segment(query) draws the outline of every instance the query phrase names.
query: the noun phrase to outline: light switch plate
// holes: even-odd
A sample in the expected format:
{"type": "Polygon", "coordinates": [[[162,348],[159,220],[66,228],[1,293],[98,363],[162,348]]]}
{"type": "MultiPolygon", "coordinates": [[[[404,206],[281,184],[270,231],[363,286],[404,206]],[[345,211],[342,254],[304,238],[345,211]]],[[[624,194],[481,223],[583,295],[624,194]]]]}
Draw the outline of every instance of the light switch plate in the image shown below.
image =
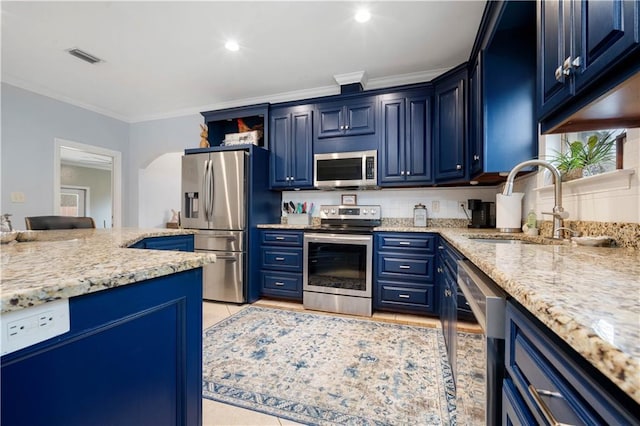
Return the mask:
{"type": "Polygon", "coordinates": [[[24,203],[25,201],[25,194],[22,192],[11,192],[11,202],[16,203],[24,203]]]}
{"type": "Polygon", "coordinates": [[[65,333],[70,330],[69,306],[69,299],[62,299],[23,309],[4,313],[0,317],[1,341],[0,354],[5,355],[65,333]]]}

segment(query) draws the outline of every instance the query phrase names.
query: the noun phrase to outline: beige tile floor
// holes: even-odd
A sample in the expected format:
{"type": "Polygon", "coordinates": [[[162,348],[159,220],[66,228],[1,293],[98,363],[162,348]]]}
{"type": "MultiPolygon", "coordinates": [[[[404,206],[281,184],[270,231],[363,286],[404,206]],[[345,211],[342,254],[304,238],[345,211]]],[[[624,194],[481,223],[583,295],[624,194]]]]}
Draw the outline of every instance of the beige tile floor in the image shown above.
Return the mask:
{"type": "MultiPolygon", "coordinates": [[[[230,425],[273,426],[283,426],[298,425],[299,423],[222,403],[203,398],[203,425],[207,426],[230,425]]],[[[203,306],[203,329],[206,329],[250,305],[239,305],[204,301],[203,306]]],[[[372,320],[391,322],[412,325],[439,328],[440,324],[439,319],[414,315],[377,312],[372,315],[372,320]]],[[[253,305],[275,308],[302,311],[306,311],[300,303],[266,300],[259,300],[253,305]]],[[[479,330],[478,325],[468,324],[459,324],[458,328],[471,332],[479,330]]]]}

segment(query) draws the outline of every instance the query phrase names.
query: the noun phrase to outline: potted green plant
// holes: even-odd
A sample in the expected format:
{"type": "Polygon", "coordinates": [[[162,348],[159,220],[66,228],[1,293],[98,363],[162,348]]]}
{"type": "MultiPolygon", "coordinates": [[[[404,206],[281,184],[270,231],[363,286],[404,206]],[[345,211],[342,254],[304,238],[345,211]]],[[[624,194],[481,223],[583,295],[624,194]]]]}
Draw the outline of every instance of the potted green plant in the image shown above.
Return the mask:
{"type": "Polygon", "coordinates": [[[550,160],[557,168],[565,181],[604,172],[603,164],[613,159],[613,148],[615,144],[615,139],[612,132],[596,132],[588,137],[586,142],[577,140],[570,143],[565,137],[563,140],[567,147],[565,152],[556,152],[556,157],[550,160]]]}

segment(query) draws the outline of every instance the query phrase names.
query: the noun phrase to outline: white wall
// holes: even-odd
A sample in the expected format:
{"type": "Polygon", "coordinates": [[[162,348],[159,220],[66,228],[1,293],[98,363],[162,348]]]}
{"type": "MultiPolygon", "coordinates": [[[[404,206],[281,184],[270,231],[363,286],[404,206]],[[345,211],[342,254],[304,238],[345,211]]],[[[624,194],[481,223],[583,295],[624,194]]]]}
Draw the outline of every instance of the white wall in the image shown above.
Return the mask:
{"type": "MultiPolygon", "coordinates": [[[[199,113],[181,117],[130,124],[130,145],[128,166],[130,178],[128,196],[124,203],[125,209],[125,221],[132,226],[144,226],[140,220],[142,196],[146,203],[153,203],[156,209],[180,209],[180,204],[170,205],[173,195],[179,200],[180,182],[181,177],[179,167],[176,172],[175,166],[171,166],[171,170],[166,170],[166,179],[173,179],[178,182],[177,191],[172,195],[171,188],[160,192],[154,187],[146,188],[148,181],[141,183],[139,180],[142,175],[141,170],[145,169],[156,159],[165,153],[183,153],[185,148],[198,148],[200,140],[200,129],[199,124],[203,123],[203,118],[199,113]],[[140,191],[146,191],[143,197],[140,191]]],[[[159,225],[158,218],[149,220],[159,225]]],[[[151,224],[145,219],[145,226],[156,226],[151,224]]],[[[147,207],[144,214],[150,213],[147,207]]],[[[155,213],[148,217],[154,218],[155,213]]]]}
{"type": "Polygon", "coordinates": [[[301,202],[314,203],[316,207],[313,216],[319,216],[318,206],[323,205],[333,205],[340,204],[342,194],[357,194],[357,204],[364,205],[380,205],[383,218],[412,218],[414,206],[420,202],[427,207],[429,218],[458,218],[463,219],[467,218],[457,204],[461,201],[466,205],[467,199],[480,199],[484,201],[495,201],[496,187],[469,187],[454,188],[432,188],[390,189],[359,191],[286,191],[282,194],[282,202],[291,201],[295,203],[301,202]],[[434,211],[434,202],[439,203],[439,211],[434,211]]]}
{"type": "MultiPolygon", "coordinates": [[[[627,129],[627,139],[624,145],[624,159],[623,168],[634,171],[630,178],[625,177],[618,181],[605,184],[610,186],[605,188],[599,187],[595,189],[585,182],[575,181],[570,184],[563,184],[563,208],[570,213],[569,220],[608,222],[640,223],[640,128],[627,129]]],[[[549,190],[541,191],[535,189],[550,185],[551,180],[548,172],[542,171],[531,177],[517,182],[516,190],[525,192],[525,200],[523,204],[523,217],[528,211],[529,206],[533,204],[539,219],[551,220],[550,216],[540,214],[552,210],[554,204],[553,191],[549,190]]],[[[540,137],[540,151],[545,153],[547,138],[558,138],[557,134],[540,137]]]]}
{"type": "MultiPolygon", "coordinates": [[[[1,87],[1,132],[0,213],[13,213],[12,221],[16,229],[25,229],[24,217],[53,214],[54,139],[59,138],[122,152],[124,159],[129,148],[129,125],[121,121],[3,83],[1,87]],[[22,192],[26,198],[23,203],[11,202],[11,192],[22,192]]],[[[126,198],[127,191],[128,175],[126,168],[123,172],[123,193],[126,198]]]]}
{"type": "Polygon", "coordinates": [[[111,182],[111,171],[91,168],[67,165],[62,165],[60,176],[61,185],[83,186],[88,187],[90,191],[88,215],[94,219],[97,228],[111,227],[112,221],[111,182]]]}
{"type": "Polygon", "coordinates": [[[138,226],[142,228],[164,228],[172,216],[171,210],[180,211],[181,207],[180,193],[181,189],[181,164],[182,152],[164,154],[155,159],[145,168],[139,170],[138,191],[139,197],[138,226]]]}

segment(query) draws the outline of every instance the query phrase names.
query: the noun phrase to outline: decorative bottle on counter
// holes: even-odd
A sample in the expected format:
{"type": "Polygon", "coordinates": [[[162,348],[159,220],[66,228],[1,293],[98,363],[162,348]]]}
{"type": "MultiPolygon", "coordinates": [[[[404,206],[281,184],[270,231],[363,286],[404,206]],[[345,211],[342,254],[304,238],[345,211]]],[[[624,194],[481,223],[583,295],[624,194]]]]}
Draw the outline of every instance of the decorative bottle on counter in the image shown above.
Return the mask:
{"type": "Polygon", "coordinates": [[[419,204],[414,206],[414,226],[417,227],[426,227],[427,225],[427,210],[425,206],[423,204],[419,203],[419,204]]]}

